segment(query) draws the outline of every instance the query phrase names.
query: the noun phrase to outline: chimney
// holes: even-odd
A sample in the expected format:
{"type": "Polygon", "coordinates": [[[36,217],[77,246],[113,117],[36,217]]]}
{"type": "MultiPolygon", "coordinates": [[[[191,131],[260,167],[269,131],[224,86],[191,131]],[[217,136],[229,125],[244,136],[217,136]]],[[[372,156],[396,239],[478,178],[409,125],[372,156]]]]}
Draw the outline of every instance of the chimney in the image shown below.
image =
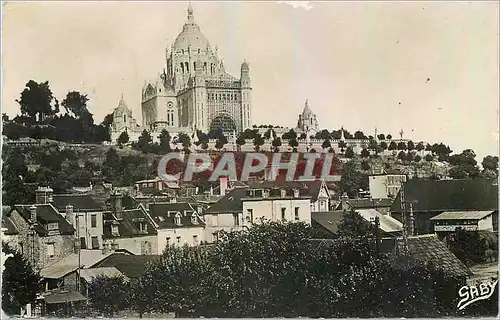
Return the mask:
{"type": "Polygon", "coordinates": [[[223,196],[224,196],[228,187],[228,178],[226,177],[222,177],[219,179],[220,195],[223,196]]]}
{"type": "Polygon", "coordinates": [[[66,212],[66,217],[65,217],[68,222],[73,226],[75,226],[75,217],[73,209],[73,206],[71,204],[67,204],[65,212],[66,212]]]}
{"type": "Polygon", "coordinates": [[[31,223],[35,223],[37,222],[37,218],[36,207],[35,205],[32,205],[29,210],[30,210],[30,221],[31,223]]]}
{"type": "Polygon", "coordinates": [[[296,188],[293,190],[294,198],[299,198],[300,195],[299,190],[300,189],[296,188]]]}
{"type": "Polygon", "coordinates": [[[103,245],[102,254],[105,255],[109,253],[110,252],[109,243],[104,243],[103,245]]]}
{"type": "Polygon", "coordinates": [[[49,187],[43,187],[39,186],[35,192],[35,198],[36,204],[45,204],[50,203],[54,200],[52,198],[53,192],[53,190],[49,187]]]}
{"type": "Polygon", "coordinates": [[[347,200],[348,202],[348,197],[346,193],[344,192],[342,196],[341,197],[341,210],[346,210],[348,209],[348,205],[347,200]]]}
{"type": "Polygon", "coordinates": [[[171,197],[170,199],[170,203],[177,203],[177,198],[175,197],[171,197]]]}
{"type": "Polygon", "coordinates": [[[112,194],[111,193],[110,200],[111,209],[114,213],[119,212],[120,212],[123,210],[122,205],[122,200],[123,196],[120,193],[116,192],[112,194]]]}

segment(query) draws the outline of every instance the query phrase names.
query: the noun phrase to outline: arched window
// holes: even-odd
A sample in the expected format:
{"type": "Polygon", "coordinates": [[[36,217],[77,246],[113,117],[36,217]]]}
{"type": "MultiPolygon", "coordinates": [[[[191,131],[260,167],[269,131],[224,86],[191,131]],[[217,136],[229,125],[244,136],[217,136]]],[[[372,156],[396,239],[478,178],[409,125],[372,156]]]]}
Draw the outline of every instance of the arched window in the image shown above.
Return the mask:
{"type": "Polygon", "coordinates": [[[185,62],[185,69],[186,73],[189,73],[189,66],[188,62],[185,62]]]}
{"type": "Polygon", "coordinates": [[[196,225],[197,223],[198,225],[198,221],[196,215],[193,213],[191,217],[191,223],[196,225]]]}
{"type": "Polygon", "coordinates": [[[203,66],[203,70],[206,74],[207,70],[207,63],[205,62],[203,66]]]}
{"type": "Polygon", "coordinates": [[[184,65],[181,61],[180,65],[181,67],[181,72],[184,73],[185,73],[184,69],[184,65]]]}
{"type": "Polygon", "coordinates": [[[128,122],[127,121],[127,116],[125,115],[124,114],[123,119],[124,123],[128,122]]]}
{"type": "Polygon", "coordinates": [[[196,62],[193,62],[193,70],[196,70],[196,62]]]}
{"type": "Polygon", "coordinates": [[[180,226],[182,224],[181,221],[181,214],[179,213],[177,213],[174,218],[175,222],[176,225],[180,226]]]}
{"type": "Polygon", "coordinates": [[[200,54],[200,49],[196,50],[198,51],[198,54],[200,54]]]}

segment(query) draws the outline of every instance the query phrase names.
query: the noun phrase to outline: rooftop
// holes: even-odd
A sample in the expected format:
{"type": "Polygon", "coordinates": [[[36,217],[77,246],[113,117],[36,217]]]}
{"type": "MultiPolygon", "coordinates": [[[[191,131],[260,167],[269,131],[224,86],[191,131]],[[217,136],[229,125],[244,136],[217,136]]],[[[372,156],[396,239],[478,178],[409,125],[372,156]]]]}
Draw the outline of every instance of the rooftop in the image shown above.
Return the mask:
{"type": "Polygon", "coordinates": [[[492,214],[494,211],[489,210],[487,211],[450,211],[444,212],[436,216],[431,218],[430,220],[480,220],[492,214]]]}

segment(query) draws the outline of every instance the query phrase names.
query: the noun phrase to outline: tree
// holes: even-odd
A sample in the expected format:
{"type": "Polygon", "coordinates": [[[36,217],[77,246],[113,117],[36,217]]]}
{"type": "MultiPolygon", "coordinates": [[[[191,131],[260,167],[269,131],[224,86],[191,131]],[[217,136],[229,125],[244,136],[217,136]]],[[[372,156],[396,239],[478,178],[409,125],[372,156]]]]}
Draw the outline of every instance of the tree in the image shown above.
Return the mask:
{"type": "Polygon", "coordinates": [[[383,140],[380,144],[380,146],[382,150],[383,151],[387,149],[388,147],[387,143],[384,141],[383,140]]]}
{"type": "Polygon", "coordinates": [[[241,149],[241,145],[242,147],[246,142],[245,137],[242,135],[241,135],[236,139],[236,143],[238,147],[238,151],[242,150],[241,149]]]}
{"type": "Polygon", "coordinates": [[[90,113],[87,108],[88,96],[76,91],[68,92],[65,98],[61,104],[66,110],[72,112],[76,119],[80,119],[88,117],[90,113]]]}
{"type": "Polygon", "coordinates": [[[290,138],[289,141],[289,145],[293,150],[293,152],[297,152],[298,142],[295,138],[290,138]]]}
{"type": "Polygon", "coordinates": [[[93,308],[94,309],[100,312],[107,317],[111,317],[121,310],[124,310],[128,305],[127,297],[129,292],[128,287],[123,276],[116,276],[112,277],[102,276],[96,276],[89,285],[89,299],[93,308]]]}
{"type": "Polygon", "coordinates": [[[170,143],[171,139],[171,137],[169,133],[166,129],[163,129],[160,134],[159,137],[160,145],[159,143],[160,149],[161,151],[166,153],[171,151],[170,143]]]}
{"type": "Polygon", "coordinates": [[[182,145],[185,151],[186,150],[191,146],[191,141],[190,136],[184,133],[180,133],[178,136],[178,140],[182,145]]]}
{"type": "Polygon", "coordinates": [[[386,139],[388,140],[392,140],[392,135],[391,134],[387,134],[386,139]]]}
{"type": "Polygon", "coordinates": [[[219,150],[223,148],[225,144],[229,143],[228,142],[227,138],[223,135],[219,137],[216,142],[215,147],[215,148],[219,150]]]}
{"type": "Polygon", "coordinates": [[[351,161],[344,164],[340,172],[341,173],[340,188],[342,193],[346,192],[348,196],[352,198],[356,197],[360,189],[367,190],[368,188],[368,177],[364,174],[363,174],[356,168],[356,164],[352,161],[351,161]]]}
{"type": "Polygon", "coordinates": [[[279,148],[282,144],[281,138],[277,137],[272,141],[272,145],[274,148],[275,152],[279,152],[279,148]]]}
{"type": "Polygon", "coordinates": [[[5,268],[2,273],[2,310],[10,315],[19,314],[20,308],[25,306],[26,304],[35,302],[37,295],[42,289],[40,275],[36,272],[25,258],[16,250],[10,247],[9,245],[2,241],[2,252],[11,257],[5,260],[1,258],[5,268]]]}
{"type": "Polygon", "coordinates": [[[364,134],[364,133],[360,131],[356,131],[354,134],[354,139],[367,139],[367,138],[364,134]]]}
{"type": "Polygon", "coordinates": [[[406,161],[407,157],[406,158],[406,153],[404,151],[400,151],[398,154],[397,158],[402,161],[406,161]]]}
{"type": "Polygon", "coordinates": [[[411,140],[409,141],[408,142],[407,147],[408,151],[413,151],[415,149],[415,145],[413,141],[411,140]]]}
{"type": "Polygon", "coordinates": [[[255,151],[259,151],[261,146],[265,143],[264,139],[262,138],[260,134],[256,135],[253,141],[254,147],[255,147],[255,151]]]}
{"type": "Polygon", "coordinates": [[[347,148],[345,152],[345,157],[348,158],[353,158],[354,156],[354,152],[352,147],[347,147],[347,148]]]}
{"type": "Polygon", "coordinates": [[[412,162],[414,159],[413,153],[409,151],[406,154],[405,160],[408,162],[412,162]]]}
{"type": "Polygon", "coordinates": [[[384,134],[380,134],[376,137],[380,140],[385,140],[385,135],[384,134]]]}
{"type": "Polygon", "coordinates": [[[413,158],[414,162],[418,163],[419,162],[423,159],[422,158],[421,156],[417,154],[414,158],[414,160],[413,158]]]}
{"type": "Polygon", "coordinates": [[[461,261],[470,266],[470,265],[485,262],[487,246],[485,240],[481,238],[480,233],[473,231],[468,231],[461,228],[457,228],[448,238],[448,245],[450,249],[461,261]]]}
{"type": "Polygon", "coordinates": [[[357,212],[353,210],[343,212],[342,219],[338,224],[338,233],[340,236],[351,237],[358,237],[373,236],[374,234],[373,226],[367,221],[357,212]]]}
{"type": "Polygon", "coordinates": [[[388,147],[388,150],[393,151],[391,150],[396,150],[397,148],[397,144],[393,141],[391,141],[388,147]]]}
{"type": "Polygon", "coordinates": [[[326,149],[331,147],[331,143],[329,139],[330,138],[326,138],[323,142],[322,144],[322,148],[325,149],[326,149]]]}
{"type": "Polygon", "coordinates": [[[125,131],[123,131],[118,138],[117,141],[120,147],[121,146],[129,142],[129,137],[127,132],[125,131]]]}
{"type": "Polygon", "coordinates": [[[433,161],[434,157],[430,154],[427,154],[425,157],[425,161],[429,162],[433,161]]]}
{"type": "Polygon", "coordinates": [[[407,145],[403,142],[402,141],[398,143],[397,146],[397,150],[407,150],[407,145]]]}
{"type": "Polygon", "coordinates": [[[290,129],[286,134],[285,132],[282,136],[282,139],[297,139],[297,133],[292,129],[290,129]]]}
{"type": "Polygon", "coordinates": [[[361,163],[361,169],[365,171],[370,170],[371,167],[370,166],[369,162],[365,160],[364,159],[361,163]]]}
{"type": "Polygon", "coordinates": [[[363,148],[360,155],[361,155],[362,158],[368,158],[370,156],[370,152],[365,148],[363,148]]]}
{"type": "Polygon", "coordinates": [[[106,153],[106,157],[104,162],[103,163],[103,174],[106,180],[112,181],[116,182],[119,178],[121,174],[121,159],[117,152],[115,148],[110,148],[106,153]]]}
{"type": "Polygon", "coordinates": [[[20,99],[15,101],[20,104],[21,113],[31,126],[37,122],[46,122],[46,120],[51,120],[56,113],[56,109],[51,104],[54,99],[53,94],[50,88],[48,81],[39,83],[31,80],[26,83],[26,88],[22,91],[20,99]]]}
{"type": "Polygon", "coordinates": [[[493,156],[489,155],[485,157],[484,157],[481,164],[484,170],[487,170],[498,171],[499,163],[499,157],[497,156],[493,156]]]}
{"type": "Polygon", "coordinates": [[[269,140],[273,135],[274,137],[274,130],[270,129],[268,129],[264,134],[264,139],[269,140]]]}
{"type": "Polygon", "coordinates": [[[425,148],[424,144],[422,143],[424,142],[419,142],[416,147],[416,150],[420,152],[424,150],[425,148]]]}

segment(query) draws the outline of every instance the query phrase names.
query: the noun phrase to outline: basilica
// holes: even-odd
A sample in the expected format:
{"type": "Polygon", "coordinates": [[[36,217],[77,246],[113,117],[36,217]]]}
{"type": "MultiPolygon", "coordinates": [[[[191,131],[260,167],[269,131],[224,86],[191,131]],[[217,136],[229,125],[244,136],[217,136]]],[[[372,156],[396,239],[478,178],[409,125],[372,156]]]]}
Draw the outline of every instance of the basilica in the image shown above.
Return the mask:
{"type": "Polygon", "coordinates": [[[187,21],[171,46],[165,50],[165,65],[154,81],[145,84],[142,90],[141,102],[142,118],[142,126],[137,123],[122,98],[113,113],[113,123],[111,129],[111,138],[114,142],[124,130],[128,133],[130,141],[136,140],[144,129],[150,132],[154,139],[164,129],[174,135],[184,132],[189,134],[197,130],[207,132],[213,129],[221,129],[225,132],[240,132],[252,126],[252,91],[249,66],[246,61],[241,64],[240,75],[238,79],[225,71],[223,61],[219,58],[217,47],[213,50],[209,42],[200,29],[195,20],[193,9],[190,3],[187,12],[187,21]]]}

